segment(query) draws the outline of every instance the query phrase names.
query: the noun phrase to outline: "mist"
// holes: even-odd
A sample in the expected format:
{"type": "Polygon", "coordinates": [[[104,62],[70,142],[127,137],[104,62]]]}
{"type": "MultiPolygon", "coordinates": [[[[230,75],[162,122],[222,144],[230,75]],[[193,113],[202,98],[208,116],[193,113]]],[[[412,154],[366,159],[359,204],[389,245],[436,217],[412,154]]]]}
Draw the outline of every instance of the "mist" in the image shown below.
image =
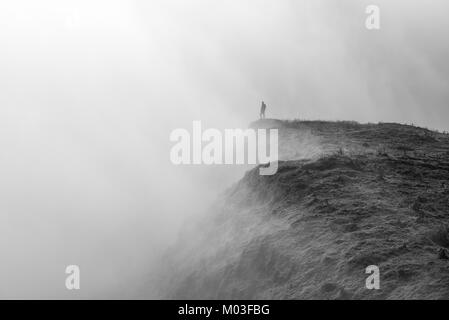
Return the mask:
{"type": "Polygon", "coordinates": [[[257,118],[260,100],[268,102],[268,117],[312,119],[409,122],[447,131],[448,71],[444,60],[449,50],[447,39],[448,21],[445,17],[449,4],[438,0],[428,7],[425,1],[376,1],[381,10],[381,29],[373,32],[364,29],[366,1],[238,1],[46,1],[0,3],[0,245],[2,264],[0,268],[0,298],[73,298],[126,297],[150,272],[160,252],[174,242],[183,222],[207,209],[219,194],[242,176],[247,167],[238,166],[210,167],[175,167],[169,160],[169,133],[178,127],[190,130],[193,120],[201,120],[205,128],[245,128],[257,118]],[[65,267],[71,263],[81,267],[81,290],[74,292],[65,289],[65,267]]]}

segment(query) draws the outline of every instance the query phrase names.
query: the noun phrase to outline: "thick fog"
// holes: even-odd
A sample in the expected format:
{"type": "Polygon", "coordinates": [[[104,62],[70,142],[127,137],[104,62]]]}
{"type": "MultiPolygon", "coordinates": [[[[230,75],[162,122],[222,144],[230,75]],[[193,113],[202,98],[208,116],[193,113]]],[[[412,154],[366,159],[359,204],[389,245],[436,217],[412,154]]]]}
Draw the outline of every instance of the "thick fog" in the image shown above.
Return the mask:
{"type": "Polygon", "coordinates": [[[243,128],[258,117],[260,100],[267,101],[267,117],[284,118],[405,122],[448,131],[449,65],[445,60],[449,52],[447,15],[449,4],[445,1],[335,1],[263,0],[243,1],[142,1],[21,1],[0,3],[0,255],[0,298],[35,298],[126,297],[145,281],[158,254],[174,240],[183,220],[204,210],[213,199],[242,175],[246,167],[177,167],[171,164],[169,133],[176,128],[191,128],[193,120],[201,120],[204,127],[243,128]],[[65,267],[71,263],[81,267],[81,291],[68,291],[65,287],[65,267]],[[366,8],[370,3],[380,6],[381,29],[369,31],[365,28],[366,8]]]}

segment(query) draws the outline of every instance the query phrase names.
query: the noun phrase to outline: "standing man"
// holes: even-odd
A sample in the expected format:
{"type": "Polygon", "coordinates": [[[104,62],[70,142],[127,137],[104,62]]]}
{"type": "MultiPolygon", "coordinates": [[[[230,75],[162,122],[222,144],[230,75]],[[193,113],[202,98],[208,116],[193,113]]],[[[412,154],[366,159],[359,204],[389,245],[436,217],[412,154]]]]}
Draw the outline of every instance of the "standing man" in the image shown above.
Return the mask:
{"type": "Polygon", "coordinates": [[[260,112],[260,117],[261,119],[265,119],[265,115],[266,105],[263,100],[262,102],[260,112]]]}

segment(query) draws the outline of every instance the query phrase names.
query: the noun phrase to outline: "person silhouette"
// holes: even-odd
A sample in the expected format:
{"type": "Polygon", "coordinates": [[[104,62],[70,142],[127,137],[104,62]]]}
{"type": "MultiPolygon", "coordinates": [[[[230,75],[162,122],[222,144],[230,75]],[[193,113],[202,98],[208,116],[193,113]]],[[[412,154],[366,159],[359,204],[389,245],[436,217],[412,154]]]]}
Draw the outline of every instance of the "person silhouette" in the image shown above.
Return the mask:
{"type": "Polygon", "coordinates": [[[262,101],[260,112],[260,117],[261,119],[265,119],[265,115],[266,105],[264,101],[262,101]]]}

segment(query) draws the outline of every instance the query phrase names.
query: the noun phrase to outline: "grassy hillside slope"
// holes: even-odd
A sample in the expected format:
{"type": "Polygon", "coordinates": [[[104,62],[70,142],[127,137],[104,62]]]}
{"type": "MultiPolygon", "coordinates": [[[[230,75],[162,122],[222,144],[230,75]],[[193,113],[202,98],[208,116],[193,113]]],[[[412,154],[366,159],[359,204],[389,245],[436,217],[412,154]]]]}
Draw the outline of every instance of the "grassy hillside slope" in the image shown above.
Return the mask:
{"type": "Polygon", "coordinates": [[[161,293],[165,298],[284,299],[432,299],[449,298],[449,228],[449,136],[417,127],[395,124],[360,124],[351,122],[292,121],[262,120],[251,125],[257,128],[278,128],[280,132],[280,147],[281,161],[276,176],[260,176],[257,168],[250,171],[224,195],[207,216],[185,228],[178,245],[166,257],[161,293]],[[368,290],[365,286],[365,267],[376,264],[380,269],[381,290],[368,290]]]}

